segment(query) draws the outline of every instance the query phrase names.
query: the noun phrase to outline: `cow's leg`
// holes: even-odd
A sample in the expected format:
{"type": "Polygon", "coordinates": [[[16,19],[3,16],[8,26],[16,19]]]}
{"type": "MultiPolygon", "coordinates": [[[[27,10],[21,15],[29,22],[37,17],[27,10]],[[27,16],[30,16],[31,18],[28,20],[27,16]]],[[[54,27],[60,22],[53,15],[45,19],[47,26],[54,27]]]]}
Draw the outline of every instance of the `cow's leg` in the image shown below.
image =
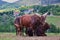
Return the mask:
{"type": "Polygon", "coordinates": [[[19,31],[20,29],[18,24],[14,24],[16,29],[16,35],[20,34],[19,33],[19,31]]]}
{"type": "Polygon", "coordinates": [[[20,28],[18,28],[20,27],[16,28],[16,35],[18,36],[20,33],[20,28]]]}
{"type": "Polygon", "coordinates": [[[33,36],[33,30],[29,28],[27,30],[27,35],[29,36],[33,36]]]}
{"type": "Polygon", "coordinates": [[[27,36],[26,33],[26,27],[22,27],[22,34],[23,36],[27,36]]]}
{"type": "Polygon", "coordinates": [[[19,33],[20,37],[22,34],[21,29],[20,27],[19,33]]]}
{"type": "Polygon", "coordinates": [[[23,36],[23,28],[25,27],[22,26],[21,25],[19,33],[21,37],[22,34],[23,36]]]}
{"type": "Polygon", "coordinates": [[[21,27],[16,27],[16,34],[17,36],[22,34],[21,31],[21,27]]]}
{"type": "Polygon", "coordinates": [[[16,27],[16,35],[18,35],[18,31],[16,27]]]}
{"type": "Polygon", "coordinates": [[[26,32],[27,35],[29,36],[33,36],[33,29],[31,25],[29,26],[31,27],[27,27],[26,32]]]}

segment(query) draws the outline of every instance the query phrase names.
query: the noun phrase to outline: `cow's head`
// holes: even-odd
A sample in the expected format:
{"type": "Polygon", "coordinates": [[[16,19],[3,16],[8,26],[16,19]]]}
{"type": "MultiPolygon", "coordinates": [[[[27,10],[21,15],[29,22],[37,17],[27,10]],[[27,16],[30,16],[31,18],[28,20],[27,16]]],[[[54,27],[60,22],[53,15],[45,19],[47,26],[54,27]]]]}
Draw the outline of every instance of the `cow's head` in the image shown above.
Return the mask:
{"type": "Polygon", "coordinates": [[[46,19],[48,12],[44,13],[46,14],[41,15],[41,22],[44,23],[46,22],[46,19]]]}
{"type": "Polygon", "coordinates": [[[38,19],[38,24],[40,21],[40,24],[44,24],[46,21],[46,19],[48,12],[44,13],[43,15],[41,15],[37,13],[34,14],[35,18],[35,20],[38,19]]]}

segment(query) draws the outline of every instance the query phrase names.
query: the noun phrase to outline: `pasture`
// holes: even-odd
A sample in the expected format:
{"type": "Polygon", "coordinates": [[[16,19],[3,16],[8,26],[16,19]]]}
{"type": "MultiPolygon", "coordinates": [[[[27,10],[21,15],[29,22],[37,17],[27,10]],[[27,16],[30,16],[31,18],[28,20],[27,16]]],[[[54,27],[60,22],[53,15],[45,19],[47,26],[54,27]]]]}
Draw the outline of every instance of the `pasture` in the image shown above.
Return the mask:
{"type": "MultiPolygon", "coordinates": [[[[0,32],[0,40],[60,40],[60,33],[46,33],[47,35],[47,37],[34,37],[36,36],[32,37],[28,37],[16,36],[16,33],[12,33],[8,32],[7,33],[3,32],[0,32]]],[[[57,27],[60,27],[60,16],[48,16],[47,19],[47,21],[49,24],[52,23],[57,27]]]]}
{"type": "Polygon", "coordinates": [[[53,33],[45,33],[49,36],[45,37],[34,37],[36,36],[32,37],[28,37],[16,36],[15,33],[0,33],[0,40],[60,40],[60,36],[59,38],[60,34],[59,32],[59,34],[53,33]]]}
{"type": "Polygon", "coordinates": [[[55,25],[56,27],[60,27],[60,16],[48,16],[47,18],[47,22],[50,24],[51,23],[55,25]]]}
{"type": "MultiPolygon", "coordinates": [[[[18,6],[16,6],[15,4],[12,4],[11,7],[9,6],[10,4],[9,5],[2,5],[2,7],[0,7],[0,40],[60,40],[60,6],[59,5],[48,5],[48,6],[42,6],[42,5],[22,6],[20,5],[21,3],[18,3],[18,1],[16,3],[18,3],[18,6]],[[21,14],[18,15],[23,15],[24,14],[24,10],[27,10],[28,9],[29,10],[30,8],[33,8],[34,9],[34,12],[37,12],[38,11],[38,13],[40,14],[40,13],[44,13],[47,12],[49,10],[49,12],[52,12],[53,13],[53,16],[47,16],[47,18],[46,20],[49,24],[53,24],[54,25],[54,27],[52,26],[51,30],[48,30],[48,32],[46,33],[47,35],[46,37],[44,36],[43,38],[41,35],[40,37],[33,36],[33,37],[28,37],[28,36],[16,36],[16,32],[15,32],[16,31],[14,26],[14,14],[13,13],[14,13],[14,11],[16,11],[19,10],[21,14]],[[12,5],[13,5],[13,6],[12,5]],[[18,7],[19,6],[19,7],[18,7]],[[56,31],[57,30],[57,31],[56,31]]],[[[23,3],[24,3],[24,0],[23,3]]],[[[22,1],[21,2],[22,2],[22,1]]],[[[29,2],[30,3],[30,2],[29,2]]],[[[51,26],[51,25],[50,26],[51,26]]]]}

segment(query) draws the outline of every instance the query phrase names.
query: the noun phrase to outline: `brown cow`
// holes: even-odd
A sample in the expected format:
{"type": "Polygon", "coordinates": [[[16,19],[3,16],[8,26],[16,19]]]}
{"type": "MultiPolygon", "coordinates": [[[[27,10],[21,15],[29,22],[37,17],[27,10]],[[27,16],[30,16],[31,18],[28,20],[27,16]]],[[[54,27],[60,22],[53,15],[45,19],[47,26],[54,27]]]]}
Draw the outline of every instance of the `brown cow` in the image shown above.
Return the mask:
{"type": "MultiPolygon", "coordinates": [[[[34,34],[31,29],[28,29],[27,34],[29,34],[29,36],[33,34],[37,36],[48,36],[44,33],[50,28],[50,25],[46,22],[45,21],[47,14],[46,12],[45,14],[40,17],[40,19],[41,17],[40,22],[37,22],[33,23],[34,27],[33,26],[34,30],[34,34]],[[34,26],[34,24],[35,24],[35,25],[34,26]]],[[[34,15],[33,17],[35,17],[34,15]]]]}
{"type": "Polygon", "coordinates": [[[36,15],[37,14],[31,15],[27,14],[16,18],[14,22],[14,24],[16,28],[16,34],[20,34],[21,36],[21,32],[23,27],[28,28],[30,29],[30,27],[33,31],[33,26],[35,26],[39,23],[40,25],[39,20],[40,22],[40,16],[36,15]]]}
{"type": "MultiPolygon", "coordinates": [[[[16,18],[14,22],[15,28],[16,26],[16,35],[19,35],[17,34],[21,35],[22,33],[21,34],[22,30],[23,26],[24,27],[28,29],[31,29],[32,33],[34,33],[32,32],[36,30],[34,29],[38,26],[44,25],[47,13],[45,13],[45,14],[41,16],[42,15],[36,15],[38,14],[31,15],[27,14],[16,18]]],[[[33,36],[32,34],[31,36],[33,36]]]]}
{"type": "Polygon", "coordinates": [[[46,21],[45,24],[41,26],[41,25],[35,29],[35,35],[38,36],[48,36],[44,33],[47,31],[48,28],[49,30],[50,26],[46,21]]]}
{"type": "Polygon", "coordinates": [[[30,36],[33,34],[36,36],[48,36],[44,33],[50,28],[50,26],[46,21],[45,23],[42,27],[41,25],[35,27],[34,32],[31,31],[33,30],[29,29],[27,30],[27,34],[30,36]]]}

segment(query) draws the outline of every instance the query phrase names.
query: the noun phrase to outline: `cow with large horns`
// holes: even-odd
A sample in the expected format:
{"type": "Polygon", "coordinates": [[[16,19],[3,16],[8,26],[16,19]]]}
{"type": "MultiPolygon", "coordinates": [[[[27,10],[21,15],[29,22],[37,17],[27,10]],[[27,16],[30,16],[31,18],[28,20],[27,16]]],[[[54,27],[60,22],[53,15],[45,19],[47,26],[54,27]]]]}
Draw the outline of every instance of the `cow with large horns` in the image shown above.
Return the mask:
{"type": "Polygon", "coordinates": [[[49,29],[49,24],[45,22],[47,16],[47,13],[43,14],[43,15],[39,15],[39,14],[33,14],[33,15],[25,14],[25,15],[18,17],[15,19],[14,24],[16,28],[16,35],[22,35],[22,30],[24,28],[28,29],[26,30],[26,34],[30,36],[33,36],[33,34],[38,36],[39,35],[40,36],[40,35],[43,36],[44,35],[45,36],[44,32],[45,32],[45,30],[49,29]],[[40,34],[36,33],[38,31],[40,34]],[[42,35],[42,32],[43,32],[43,35],[42,35]],[[42,30],[44,28],[44,30],[42,30]],[[48,26],[47,26],[48,25],[48,26]],[[39,30],[39,31],[38,30],[39,30]]]}

